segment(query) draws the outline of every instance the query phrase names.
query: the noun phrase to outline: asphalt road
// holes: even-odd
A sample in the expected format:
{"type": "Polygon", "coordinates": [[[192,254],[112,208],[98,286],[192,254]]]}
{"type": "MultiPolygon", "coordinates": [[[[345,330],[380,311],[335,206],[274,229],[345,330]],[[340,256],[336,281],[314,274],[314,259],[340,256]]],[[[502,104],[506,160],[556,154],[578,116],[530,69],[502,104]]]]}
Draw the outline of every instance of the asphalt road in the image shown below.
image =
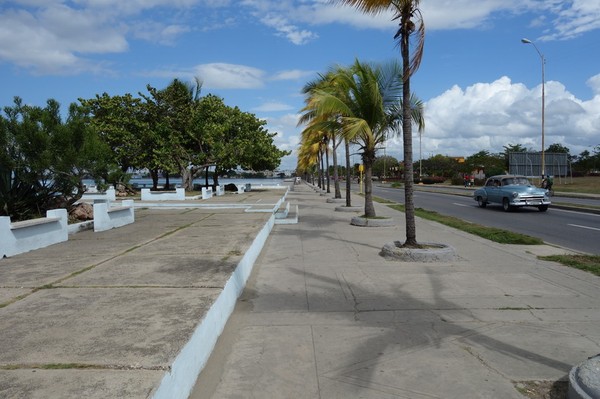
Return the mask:
{"type": "MultiPolygon", "coordinates": [[[[534,208],[521,208],[513,212],[503,212],[501,205],[489,205],[485,208],[479,208],[476,202],[470,197],[438,192],[415,191],[414,196],[415,207],[435,211],[441,214],[458,217],[464,220],[483,225],[500,228],[540,238],[547,243],[561,246],[581,252],[593,254],[600,254],[600,215],[550,207],[547,212],[541,212],[534,208]]],[[[374,195],[400,203],[404,203],[404,190],[374,185],[373,190],[374,195]]],[[[566,202],[567,199],[552,198],[555,201],[566,202]]]]}

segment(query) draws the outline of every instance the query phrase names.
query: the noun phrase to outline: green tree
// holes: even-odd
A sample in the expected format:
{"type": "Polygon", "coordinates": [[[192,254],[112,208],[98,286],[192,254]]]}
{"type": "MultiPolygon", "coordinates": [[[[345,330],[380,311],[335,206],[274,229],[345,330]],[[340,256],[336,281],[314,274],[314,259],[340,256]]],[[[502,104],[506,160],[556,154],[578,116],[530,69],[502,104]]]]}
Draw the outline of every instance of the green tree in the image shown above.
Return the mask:
{"type": "MultiPolygon", "coordinates": [[[[318,89],[313,91],[308,103],[303,110],[314,112],[316,117],[327,116],[337,116],[342,128],[342,133],[345,138],[359,146],[365,170],[365,217],[376,217],[372,195],[372,166],[376,156],[376,151],[386,139],[388,134],[393,134],[401,130],[403,116],[401,95],[402,91],[402,75],[397,62],[379,66],[361,63],[357,59],[354,64],[348,68],[337,67],[334,72],[336,83],[340,89],[333,91],[318,89]]],[[[422,110],[422,103],[415,101],[419,106],[415,107],[411,117],[423,127],[422,110]]]]}
{"type": "Polygon", "coordinates": [[[397,169],[399,162],[396,158],[392,156],[387,155],[385,156],[380,156],[376,158],[373,164],[373,175],[377,176],[380,180],[384,177],[392,177],[397,175],[397,169]]]}
{"type": "Polygon", "coordinates": [[[485,150],[483,150],[468,157],[464,160],[462,172],[469,174],[476,170],[481,169],[485,170],[485,174],[488,176],[502,174],[508,169],[505,169],[505,154],[492,154],[485,150]]]}
{"type": "Polygon", "coordinates": [[[411,100],[412,96],[410,85],[410,80],[412,76],[419,68],[422,58],[424,46],[425,27],[419,7],[420,0],[337,0],[342,3],[354,6],[366,13],[375,14],[392,9],[394,13],[394,20],[399,21],[399,27],[394,36],[399,45],[402,59],[403,92],[402,97],[403,103],[402,128],[404,151],[405,179],[405,209],[406,239],[403,246],[412,247],[418,247],[416,236],[416,229],[414,209],[413,165],[412,130],[413,116],[411,100]],[[411,51],[411,42],[414,46],[411,51]]]}
{"type": "Polygon", "coordinates": [[[61,119],[59,103],[52,99],[48,100],[45,107],[23,105],[21,98],[15,97],[13,106],[4,108],[5,117],[0,116],[0,146],[3,150],[0,156],[0,215],[10,216],[18,220],[44,215],[46,210],[62,207],[70,208],[82,195],[84,191],[82,179],[87,176],[95,177],[106,173],[109,167],[110,151],[90,126],[83,109],[72,103],[66,121],[61,119]]]}
{"type": "MultiPolygon", "coordinates": [[[[327,141],[331,143],[331,147],[333,162],[334,192],[334,198],[341,198],[341,191],[339,182],[337,152],[339,146],[343,141],[347,144],[347,140],[344,140],[341,134],[341,127],[336,115],[315,118],[314,112],[308,109],[299,119],[298,125],[307,124],[306,130],[319,131],[327,141]]],[[[306,97],[305,102],[308,104],[313,91],[317,89],[329,91],[335,91],[336,89],[334,74],[331,72],[325,75],[319,74],[317,79],[308,83],[303,87],[302,92],[306,97]]],[[[348,207],[350,205],[350,180],[347,175],[346,199],[348,207]]],[[[346,145],[346,159],[349,163],[349,146],[346,145]]]]}

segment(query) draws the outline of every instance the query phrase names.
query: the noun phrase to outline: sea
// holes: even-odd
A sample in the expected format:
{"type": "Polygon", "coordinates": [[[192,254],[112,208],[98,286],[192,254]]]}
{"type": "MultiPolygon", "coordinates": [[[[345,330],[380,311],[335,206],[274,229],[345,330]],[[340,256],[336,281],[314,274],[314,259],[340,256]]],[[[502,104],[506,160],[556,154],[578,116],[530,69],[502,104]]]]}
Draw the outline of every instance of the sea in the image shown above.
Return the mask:
{"type": "MultiPolygon", "coordinates": [[[[293,181],[289,178],[245,178],[247,179],[239,178],[219,178],[218,183],[224,185],[232,183],[238,185],[244,185],[249,184],[253,187],[268,186],[281,186],[290,184],[293,181]]],[[[131,178],[129,182],[130,185],[137,188],[152,188],[152,178],[131,178]]],[[[182,182],[181,178],[170,178],[169,183],[177,187],[181,187],[182,182]]],[[[96,185],[95,181],[90,179],[84,179],[83,182],[87,187],[92,187],[96,185]]],[[[193,180],[193,184],[205,185],[205,178],[198,178],[193,180]]],[[[166,183],[166,179],[159,177],[158,184],[159,187],[163,187],[166,183]]],[[[213,184],[213,179],[209,178],[209,184],[213,184]]]]}

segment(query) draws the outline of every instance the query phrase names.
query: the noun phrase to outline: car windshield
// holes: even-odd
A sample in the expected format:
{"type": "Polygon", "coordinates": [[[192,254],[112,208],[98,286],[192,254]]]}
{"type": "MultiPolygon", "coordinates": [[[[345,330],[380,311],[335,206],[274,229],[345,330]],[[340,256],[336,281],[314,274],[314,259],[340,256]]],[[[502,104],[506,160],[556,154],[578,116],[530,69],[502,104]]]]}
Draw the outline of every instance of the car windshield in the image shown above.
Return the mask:
{"type": "Polygon", "coordinates": [[[530,185],[530,183],[527,178],[523,177],[516,177],[512,178],[506,178],[502,180],[502,184],[503,186],[510,185],[530,185]]]}

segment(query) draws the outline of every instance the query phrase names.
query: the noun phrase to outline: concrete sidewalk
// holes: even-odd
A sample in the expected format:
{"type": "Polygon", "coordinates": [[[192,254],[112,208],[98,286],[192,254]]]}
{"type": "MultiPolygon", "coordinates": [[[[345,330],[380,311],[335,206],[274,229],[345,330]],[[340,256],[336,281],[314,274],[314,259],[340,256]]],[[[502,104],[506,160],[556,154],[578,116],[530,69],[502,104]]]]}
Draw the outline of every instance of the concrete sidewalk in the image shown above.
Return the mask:
{"type": "Polygon", "coordinates": [[[97,234],[90,230],[71,235],[69,241],[0,261],[0,398],[38,399],[65,398],[180,398],[187,397],[229,314],[274,223],[274,215],[270,210],[282,197],[284,190],[232,194],[201,203],[218,207],[136,209],[136,223],[97,234]],[[242,206],[226,209],[223,204],[228,201],[242,206]]]}
{"type": "MultiPolygon", "coordinates": [[[[199,377],[191,398],[428,398],[524,398],[523,392],[535,386],[552,385],[557,389],[564,388],[569,369],[600,352],[600,279],[588,273],[537,259],[536,255],[566,252],[557,247],[502,245],[428,221],[417,219],[417,237],[419,241],[449,244],[456,249],[456,260],[444,263],[403,263],[385,260],[378,254],[385,243],[404,239],[404,214],[376,203],[377,215],[393,217],[397,222],[395,227],[375,228],[351,226],[349,213],[333,211],[338,204],[330,203],[306,185],[299,185],[287,198],[299,205],[300,223],[292,226],[280,225],[275,226],[255,266],[249,281],[206,367],[199,377]]],[[[352,205],[363,205],[362,198],[354,196],[352,205]]]]}

